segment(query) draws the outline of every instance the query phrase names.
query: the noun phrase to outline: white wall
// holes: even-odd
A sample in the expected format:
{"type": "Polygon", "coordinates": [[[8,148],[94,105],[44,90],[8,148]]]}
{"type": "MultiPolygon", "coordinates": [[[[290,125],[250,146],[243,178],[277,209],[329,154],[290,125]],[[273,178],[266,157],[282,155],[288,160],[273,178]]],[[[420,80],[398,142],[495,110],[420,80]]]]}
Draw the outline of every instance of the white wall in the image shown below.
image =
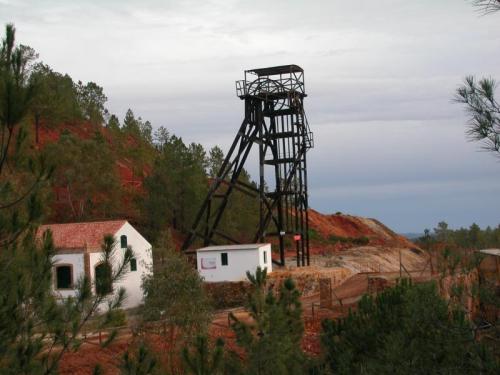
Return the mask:
{"type": "Polygon", "coordinates": [[[267,268],[269,273],[272,271],[271,250],[271,245],[267,244],[257,249],[241,249],[235,250],[227,249],[223,249],[211,251],[201,251],[197,252],[197,269],[206,282],[232,281],[240,281],[247,280],[246,274],[247,270],[254,274],[258,266],[262,268],[267,268]],[[223,266],[221,262],[221,253],[228,253],[228,265],[223,266]],[[215,269],[203,269],[202,262],[206,265],[213,261],[215,269]],[[267,251],[267,264],[263,263],[263,252],[267,251]]]}
{"type": "MultiPolygon", "coordinates": [[[[120,248],[120,237],[126,234],[128,246],[131,246],[134,254],[134,257],[137,261],[137,271],[130,271],[130,266],[128,266],[128,271],[122,279],[114,285],[114,289],[117,290],[122,287],[126,289],[126,298],[122,306],[125,309],[136,307],[143,302],[143,293],[141,287],[142,279],[142,275],[152,271],[152,258],[151,245],[127,222],[120,230],[115,233],[115,238],[117,242],[114,254],[114,264],[115,270],[121,263],[126,250],[120,248]]],[[[94,293],[95,291],[95,266],[101,262],[103,257],[102,253],[90,253],[90,267],[91,279],[93,282],[94,293]]]]}
{"type": "Polygon", "coordinates": [[[69,264],[73,266],[72,274],[73,280],[73,288],[78,281],[84,277],[84,258],[83,253],[77,253],[75,254],[58,254],[54,256],[53,260],[54,262],[52,287],[56,296],[60,298],[73,297],[77,294],[75,289],[65,289],[61,290],[56,288],[56,272],[55,268],[59,265],[65,264],[69,264]]]}

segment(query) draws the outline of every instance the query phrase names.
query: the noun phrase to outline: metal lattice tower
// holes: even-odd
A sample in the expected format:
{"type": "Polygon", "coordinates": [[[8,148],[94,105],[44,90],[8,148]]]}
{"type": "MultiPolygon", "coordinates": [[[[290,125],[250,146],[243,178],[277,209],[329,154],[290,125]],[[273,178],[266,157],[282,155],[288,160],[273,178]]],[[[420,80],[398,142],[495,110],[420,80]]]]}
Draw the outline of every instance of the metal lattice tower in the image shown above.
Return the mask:
{"type": "Polygon", "coordinates": [[[285,236],[289,236],[295,243],[297,259],[297,266],[309,265],[308,202],[306,152],[313,147],[313,139],[304,110],[305,87],[303,69],[296,65],[286,65],[245,71],[245,79],[236,82],[237,97],[245,101],[245,117],[228,153],[195,219],[192,229],[183,245],[184,250],[188,249],[197,238],[201,238],[205,246],[218,243],[221,239],[225,242],[239,243],[238,241],[221,232],[218,227],[231,194],[235,189],[251,196],[258,196],[260,203],[260,221],[254,237],[254,242],[264,242],[267,236],[276,236],[279,240],[280,259],[278,264],[285,265],[285,236]],[[259,177],[258,188],[238,180],[240,173],[254,144],[258,147],[259,159],[259,177]],[[265,176],[274,175],[274,191],[268,191],[265,176]],[[273,231],[268,232],[272,222],[273,231]]]}

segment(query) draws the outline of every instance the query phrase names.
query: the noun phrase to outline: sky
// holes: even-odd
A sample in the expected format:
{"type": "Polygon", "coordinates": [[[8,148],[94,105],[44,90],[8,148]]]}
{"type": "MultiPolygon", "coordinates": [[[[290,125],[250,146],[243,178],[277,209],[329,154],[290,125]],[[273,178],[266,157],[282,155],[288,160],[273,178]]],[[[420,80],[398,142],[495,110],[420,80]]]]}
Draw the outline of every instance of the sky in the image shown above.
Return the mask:
{"type": "Polygon", "coordinates": [[[40,59],[57,71],[69,74],[74,80],[93,81],[104,87],[108,99],[107,108],[122,118],[128,108],[157,127],[164,126],[187,142],[197,142],[208,148],[218,144],[224,151],[228,149],[243,118],[243,102],[236,97],[234,81],[242,78],[245,69],[298,63],[305,71],[307,97],[305,107],[316,147],[308,153],[310,207],[325,213],[340,212],[376,218],[398,232],[421,232],[444,220],[454,229],[474,222],[482,226],[500,224],[500,158],[481,150],[477,143],[467,142],[465,133],[467,120],[463,106],[453,101],[454,93],[466,75],[500,78],[500,13],[483,16],[466,0],[358,0],[272,0],[98,1],[0,0],[0,22],[15,22],[18,42],[32,46],[40,55],[40,59]]]}

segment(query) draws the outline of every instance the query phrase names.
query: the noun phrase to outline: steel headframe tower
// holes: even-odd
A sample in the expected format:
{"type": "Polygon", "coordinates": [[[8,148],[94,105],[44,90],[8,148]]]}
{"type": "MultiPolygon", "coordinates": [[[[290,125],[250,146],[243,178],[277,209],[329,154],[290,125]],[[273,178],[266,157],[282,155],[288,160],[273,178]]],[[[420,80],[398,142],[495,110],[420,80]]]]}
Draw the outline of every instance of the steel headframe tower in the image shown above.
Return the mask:
{"type": "Polygon", "coordinates": [[[264,242],[267,236],[276,236],[279,240],[280,258],[278,264],[285,265],[285,236],[289,236],[295,243],[297,259],[297,266],[309,265],[308,204],[306,152],[313,147],[313,140],[304,110],[305,87],[303,69],[296,65],[286,65],[245,71],[245,80],[236,81],[236,93],[245,103],[245,117],[228,153],[195,219],[192,229],[183,245],[184,250],[188,249],[197,237],[203,239],[205,246],[218,243],[218,239],[235,243],[239,242],[217,229],[232,191],[237,190],[254,197],[258,196],[260,201],[260,216],[259,225],[255,232],[254,242],[264,242]],[[242,182],[238,178],[254,143],[258,147],[259,157],[259,184],[258,188],[242,182]],[[266,184],[265,176],[274,175],[274,184],[266,184]],[[274,186],[274,191],[269,191],[269,186],[274,186]],[[271,221],[273,230],[268,232],[271,221]]]}

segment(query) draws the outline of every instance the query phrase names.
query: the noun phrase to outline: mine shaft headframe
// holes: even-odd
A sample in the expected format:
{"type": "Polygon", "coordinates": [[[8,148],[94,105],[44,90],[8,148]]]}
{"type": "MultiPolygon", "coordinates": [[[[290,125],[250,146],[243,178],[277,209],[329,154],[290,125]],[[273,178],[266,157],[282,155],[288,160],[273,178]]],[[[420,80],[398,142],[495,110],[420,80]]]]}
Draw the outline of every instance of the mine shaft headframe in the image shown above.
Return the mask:
{"type": "Polygon", "coordinates": [[[268,237],[277,237],[279,245],[279,261],[272,260],[281,265],[285,265],[285,237],[295,246],[297,266],[309,265],[308,198],[306,152],[313,147],[313,139],[305,113],[303,103],[306,96],[303,69],[296,65],[285,65],[267,68],[246,70],[244,80],[236,81],[236,89],[238,97],[245,101],[245,116],[227,155],[196,217],[192,228],[183,245],[183,250],[187,250],[194,242],[196,238],[202,239],[205,246],[239,241],[220,230],[219,226],[230,196],[234,190],[258,198],[260,206],[259,224],[255,231],[254,242],[265,242],[268,237]],[[259,174],[258,187],[242,182],[239,178],[253,144],[258,148],[259,158],[259,174]],[[266,181],[265,177],[271,175],[273,181],[266,181]]]}
{"type": "Polygon", "coordinates": [[[287,65],[272,67],[245,70],[245,76],[244,80],[236,81],[236,87],[237,95],[242,99],[252,96],[271,99],[276,98],[285,97],[292,94],[305,97],[304,72],[302,68],[297,65],[287,65]]]}

